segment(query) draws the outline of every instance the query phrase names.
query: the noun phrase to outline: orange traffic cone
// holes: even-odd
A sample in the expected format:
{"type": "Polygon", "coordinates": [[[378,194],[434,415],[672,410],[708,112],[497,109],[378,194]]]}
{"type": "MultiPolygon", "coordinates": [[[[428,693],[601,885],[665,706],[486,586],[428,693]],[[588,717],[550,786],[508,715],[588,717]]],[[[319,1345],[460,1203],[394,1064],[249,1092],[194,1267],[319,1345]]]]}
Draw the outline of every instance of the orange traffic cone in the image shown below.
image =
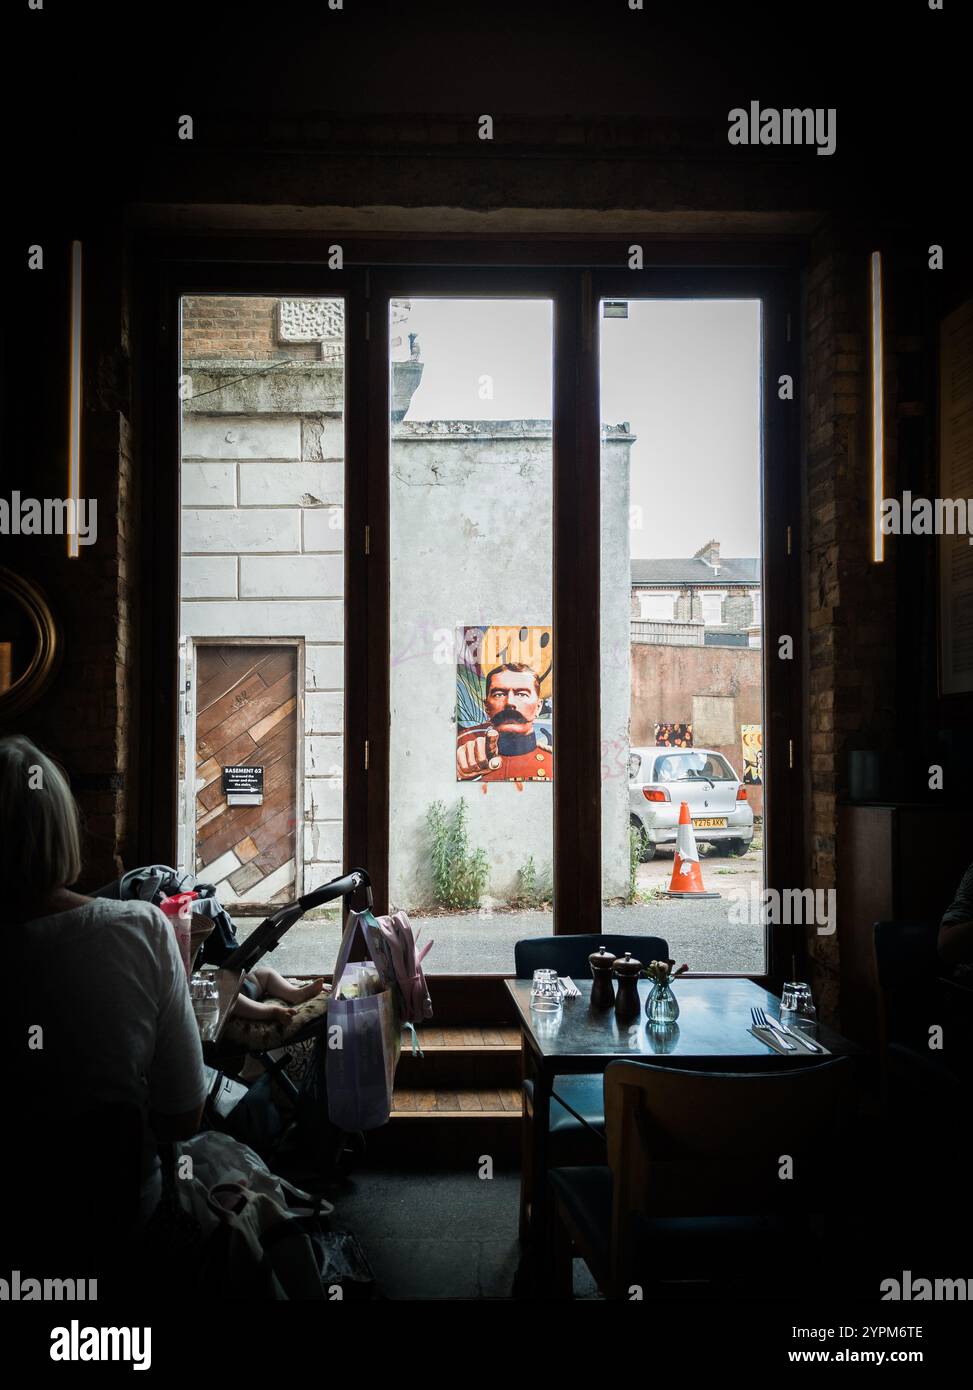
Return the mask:
{"type": "Polygon", "coordinates": [[[677,845],[672,876],[666,895],[671,898],[720,898],[719,893],[705,891],[688,803],[683,801],[680,808],[677,845]]]}

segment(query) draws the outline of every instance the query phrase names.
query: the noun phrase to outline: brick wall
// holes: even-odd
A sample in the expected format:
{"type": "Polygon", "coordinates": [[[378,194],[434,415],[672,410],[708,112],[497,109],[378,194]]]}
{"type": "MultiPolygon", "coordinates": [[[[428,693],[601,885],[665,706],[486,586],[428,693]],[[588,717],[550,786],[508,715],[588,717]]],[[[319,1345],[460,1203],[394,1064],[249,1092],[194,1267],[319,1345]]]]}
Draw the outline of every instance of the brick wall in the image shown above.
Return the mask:
{"type": "Polygon", "coordinates": [[[316,343],[278,343],[276,335],[276,298],[237,296],[186,297],[183,302],[182,340],[184,356],[190,359],[286,359],[298,361],[318,360],[319,352],[316,343]]]}
{"type": "MultiPolygon", "coordinates": [[[[738,774],[743,773],[740,725],[762,724],[762,650],[736,647],[657,645],[632,643],[631,741],[633,746],[655,746],[655,724],[665,722],[694,722],[694,744],[714,749],[724,755],[738,774]],[[711,727],[707,727],[705,713],[719,708],[722,716],[711,727]],[[727,740],[725,724],[732,726],[733,736],[727,740]],[[726,702],[726,706],[714,706],[706,699],[726,702]],[[699,724],[700,711],[705,716],[699,724]]],[[[762,815],[762,786],[748,787],[748,799],[755,815],[762,815]]]]}
{"type": "MultiPolygon", "coordinates": [[[[805,307],[807,572],[806,621],[808,700],[807,832],[809,885],[821,888],[834,888],[841,847],[836,842],[836,800],[846,785],[847,753],[857,743],[875,743],[894,731],[896,619],[894,553],[880,566],[870,562],[870,531],[867,300],[868,241],[832,228],[814,239],[807,278],[805,307]]],[[[811,930],[808,940],[813,976],[825,1015],[835,1013],[838,996],[838,937],[817,935],[811,930]]],[[[894,477],[895,430],[889,430],[888,477],[894,477]]],[[[894,353],[886,383],[894,385],[894,353]]]]}
{"type": "MultiPolygon", "coordinates": [[[[42,699],[17,720],[12,732],[25,733],[65,767],[81,810],[83,833],[83,886],[96,887],[115,877],[121,869],[132,829],[130,788],[134,729],[134,651],[130,614],[134,533],[129,348],[126,318],[126,286],[121,234],[86,235],[78,228],[84,247],[84,361],[81,494],[97,503],[97,541],[69,559],[65,536],[3,538],[3,563],[37,584],[47,599],[60,630],[58,667],[42,699]]],[[[23,352],[12,365],[5,389],[13,408],[6,413],[5,488],[18,488],[25,497],[64,497],[66,481],[67,373],[65,311],[70,244],[52,240],[45,245],[46,270],[24,287],[24,311],[11,317],[28,326],[23,352]]]]}

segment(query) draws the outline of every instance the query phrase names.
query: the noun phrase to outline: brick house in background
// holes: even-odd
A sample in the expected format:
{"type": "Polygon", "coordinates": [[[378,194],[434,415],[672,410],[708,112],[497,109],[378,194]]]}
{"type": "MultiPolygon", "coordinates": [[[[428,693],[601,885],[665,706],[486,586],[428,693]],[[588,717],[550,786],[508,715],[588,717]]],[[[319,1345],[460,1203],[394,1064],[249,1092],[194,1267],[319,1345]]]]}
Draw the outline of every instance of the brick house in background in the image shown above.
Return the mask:
{"type": "MultiPolygon", "coordinates": [[[[691,557],[632,559],[631,638],[632,681],[631,742],[634,747],[654,745],[657,723],[691,723],[696,746],[714,748],[725,756],[738,774],[743,776],[742,727],[762,725],[760,562],[758,558],[721,558],[719,540],[710,540],[691,557]]],[[[747,794],[756,816],[762,814],[762,785],[750,785],[747,794]]]]}

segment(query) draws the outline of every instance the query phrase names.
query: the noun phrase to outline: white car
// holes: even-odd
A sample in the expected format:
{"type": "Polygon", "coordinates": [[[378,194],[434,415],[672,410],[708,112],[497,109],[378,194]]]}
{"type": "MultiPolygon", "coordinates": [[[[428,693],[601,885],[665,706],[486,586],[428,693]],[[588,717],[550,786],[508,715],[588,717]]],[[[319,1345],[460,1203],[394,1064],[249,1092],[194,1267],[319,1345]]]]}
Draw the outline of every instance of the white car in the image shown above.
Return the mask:
{"type": "Polygon", "coordinates": [[[746,788],[723,755],[705,748],[632,747],[629,760],[630,824],[639,837],[639,855],[642,863],[653,859],[657,846],[676,842],[681,802],[687,801],[697,842],[709,843],[725,854],[742,855],[748,850],[754,834],[753,811],[747,800],[746,788]]]}

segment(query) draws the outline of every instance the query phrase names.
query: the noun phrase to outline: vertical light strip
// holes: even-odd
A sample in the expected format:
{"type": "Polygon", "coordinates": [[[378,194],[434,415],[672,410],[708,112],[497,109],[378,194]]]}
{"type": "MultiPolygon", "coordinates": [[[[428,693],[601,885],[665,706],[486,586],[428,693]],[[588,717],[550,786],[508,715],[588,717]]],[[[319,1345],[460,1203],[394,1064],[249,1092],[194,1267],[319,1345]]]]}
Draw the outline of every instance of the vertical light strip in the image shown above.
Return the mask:
{"type": "Polygon", "coordinates": [[[67,508],[68,522],[68,556],[75,559],[80,554],[77,522],[80,497],[80,445],[82,384],[81,369],[82,297],[82,248],[79,240],[71,243],[70,305],[69,432],[67,508]]]}
{"type": "Polygon", "coordinates": [[[884,537],[881,524],[881,511],[885,485],[885,415],[884,392],[884,335],[882,269],[881,252],[874,251],[870,260],[871,376],[871,458],[872,524],[872,562],[884,562],[884,537]]]}

